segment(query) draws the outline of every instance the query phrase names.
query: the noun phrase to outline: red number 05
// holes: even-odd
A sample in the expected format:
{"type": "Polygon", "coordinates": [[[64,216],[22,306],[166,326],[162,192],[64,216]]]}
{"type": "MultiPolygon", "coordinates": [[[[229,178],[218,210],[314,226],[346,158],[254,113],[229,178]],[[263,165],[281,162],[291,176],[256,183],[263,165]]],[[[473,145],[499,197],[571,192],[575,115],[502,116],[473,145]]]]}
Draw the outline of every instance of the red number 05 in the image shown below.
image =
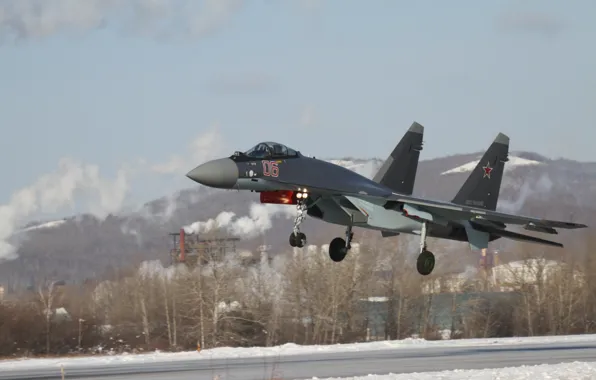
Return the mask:
{"type": "Polygon", "coordinates": [[[272,161],[262,161],[263,165],[263,175],[265,176],[278,177],[279,171],[279,169],[276,162],[272,161]]]}

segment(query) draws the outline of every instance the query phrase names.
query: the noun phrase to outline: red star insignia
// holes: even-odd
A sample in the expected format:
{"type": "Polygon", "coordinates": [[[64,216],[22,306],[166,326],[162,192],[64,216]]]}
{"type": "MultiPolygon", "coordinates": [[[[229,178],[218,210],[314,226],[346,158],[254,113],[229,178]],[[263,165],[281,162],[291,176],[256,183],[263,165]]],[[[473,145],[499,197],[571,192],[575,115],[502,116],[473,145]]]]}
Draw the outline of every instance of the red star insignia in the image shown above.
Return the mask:
{"type": "Polygon", "coordinates": [[[490,180],[490,175],[493,169],[493,168],[490,167],[490,163],[488,162],[487,161],[487,165],[482,167],[484,171],[483,178],[484,178],[488,177],[490,180]]]}

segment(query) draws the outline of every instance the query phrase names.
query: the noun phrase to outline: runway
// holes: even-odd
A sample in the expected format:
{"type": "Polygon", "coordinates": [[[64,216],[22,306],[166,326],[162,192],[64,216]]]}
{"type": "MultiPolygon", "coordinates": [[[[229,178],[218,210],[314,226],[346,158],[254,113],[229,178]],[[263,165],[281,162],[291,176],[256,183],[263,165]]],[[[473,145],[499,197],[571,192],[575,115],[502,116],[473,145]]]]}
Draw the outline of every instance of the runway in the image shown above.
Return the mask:
{"type": "MultiPolygon", "coordinates": [[[[371,351],[366,351],[279,356],[219,359],[188,360],[141,363],[96,364],[82,367],[65,368],[65,379],[89,379],[132,380],[166,379],[177,380],[223,380],[302,379],[334,377],[365,376],[370,374],[406,373],[466,369],[498,368],[527,365],[550,364],[578,361],[596,361],[596,342],[559,342],[550,343],[465,347],[413,347],[371,351]]],[[[60,369],[55,366],[45,368],[38,368],[13,370],[1,368],[0,379],[61,379],[60,369]]]]}

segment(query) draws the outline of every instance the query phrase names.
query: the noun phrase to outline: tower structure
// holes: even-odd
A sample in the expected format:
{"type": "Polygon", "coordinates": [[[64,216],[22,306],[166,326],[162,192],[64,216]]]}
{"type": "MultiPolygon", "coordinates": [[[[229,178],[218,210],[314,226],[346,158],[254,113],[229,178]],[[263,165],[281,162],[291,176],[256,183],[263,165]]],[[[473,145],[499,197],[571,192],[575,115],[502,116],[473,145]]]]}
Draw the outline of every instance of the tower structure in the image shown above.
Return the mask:
{"type": "Polygon", "coordinates": [[[173,245],[170,254],[172,264],[177,263],[184,263],[189,266],[193,267],[199,263],[204,264],[211,261],[221,261],[229,253],[236,253],[236,243],[240,238],[232,236],[220,236],[210,235],[202,239],[199,234],[188,234],[181,228],[180,231],[168,234],[172,237],[173,245]]]}
{"type": "Polygon", "coordinates": [[[498,265],[498,251],[489,250],[485,248],[481,250],[479,260],[479,267],[482,280],[486,291],[493,289],[497,286],[497,281],[495,272],[493,268],[498,265]]]}

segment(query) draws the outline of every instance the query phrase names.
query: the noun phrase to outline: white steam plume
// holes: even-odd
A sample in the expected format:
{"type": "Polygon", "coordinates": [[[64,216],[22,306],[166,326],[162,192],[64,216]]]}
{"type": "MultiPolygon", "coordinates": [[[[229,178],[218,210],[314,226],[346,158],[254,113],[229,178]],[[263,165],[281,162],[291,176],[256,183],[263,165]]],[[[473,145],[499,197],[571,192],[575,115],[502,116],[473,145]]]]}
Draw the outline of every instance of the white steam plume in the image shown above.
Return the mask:
{"type": "MultiPolygon", "coordinates": [[[[548,174],[544,173],[537,181],[533,179],[528,180],[524,180],[519,188],[519,192],[517,198],[511,201],[502,199],[499,199],[498,204],[498,208],[505,212],[514,213],[518,213],[524,205],[526,201],[533,196],[547,194],[553,190],[554,183],[550,178],[548,174]]],[[[511,186],[515,186],[518,184],[511,184],[511,186]]]]}
{"type": "Polygon", "coordinates": [[[239,237],[250,238],[260,235],[272,227],[272,218],[277,215],[285,215],[288,219],[296,216],[296,208],[288,205],[262,204],[254,203],[251,204],[249,216],[244,216],[236,219],[236,215],[232,212],[224,211],[214,218],[206,221],[199,221],[184,227],[185,232],[190,234],[205,233],[209,232],[215,229],[221,229],[225,230],[231,234],[239,237]]]}
{"type": "Polygon", "coordinates": [[[46,37],[66,31],[80,33],[104,28],[108,26],[115,26],[124,32],[158,38],[169,38],[179,35],[186,37],[202,37],[210,34],[221,28],[243,3],[243,0],[101,0],[1,0],[0,5],[0,43],[12,40],[17,41],[46,37]]]}
{"type": "Polygon", "coordinates": [[[160,260],[150,260],[148,261],[143,261],[140,265],[138,269],[137,274],[142,277],[149,278],[153,278],[157,277],[161,279],[161,280],[170,281],[179,274],[184,274],[188,273],[188,268],[185,264],[181,264],[165,267],[163,265],[160,260]]]}
{"type": "MultiPolygon", "coordinates": [[[[74,209],[76,201],[87,201],[84,210],[101,219],[111,214],[123,211],[124,201],[130,187],[129,183],[133,174],[138,174],[142,172],[175,173],[179,174],[206,159],[221,152],[222,140],[218,127],[213,127],[194,139],[187,157],[175,156],[166,164],[149,166],[142,162],[138,165],[123,165],[112,180],[102,177],[98,166],[80,163],[68,158],[60,160],[57,170],[41,177],[29,186],[14,192],[8,203],[0,206],[0,262],[17,258],[16,248],[8,241],[28,218],[38,213],[51,213],[62,211],[66,208],[74,209]],[[169,170],[157,170],[156,168],[169,168],[169,170]]],[[[175,200],[171,199],[166,208],[164,217],[169,218],[177,206],[175,200]]],[[[133,235],[140,241],[142,237],[136,232],[125,225],[124,230],[133,235]]]]}
{"type": "Polygon", "coordinates": [[[165,174],[175,173],[182,174],[187,172],[195,166],[221,155],[225,147],[220,133],[219,126],[216,124],[200,135],[192,141],[189,147],[189,152],[188,156],[184,157],[180,155],[174,155],[165,163],[153,165],[150,169],[156,173],[165,174]]]}
{"type": "Polygon", "coordinates": [[[26,218],[38,212],[55,212],[67,206],[75,207],[75,196],[87,196],[89,201],[87,210],[96,216],[102,218],[121,209],[129,188],[127,173],[123,170],[119,171],[114,180],[105,179],[100,176],[98,167],[94,165],[82,164],[69,159],[61,159],[58,169],[54,172],[44,175],[31,185],[15,192],[8,203],[0,206],[0,261],[17,258],[16,248],[7,241],[26,218]]]}

